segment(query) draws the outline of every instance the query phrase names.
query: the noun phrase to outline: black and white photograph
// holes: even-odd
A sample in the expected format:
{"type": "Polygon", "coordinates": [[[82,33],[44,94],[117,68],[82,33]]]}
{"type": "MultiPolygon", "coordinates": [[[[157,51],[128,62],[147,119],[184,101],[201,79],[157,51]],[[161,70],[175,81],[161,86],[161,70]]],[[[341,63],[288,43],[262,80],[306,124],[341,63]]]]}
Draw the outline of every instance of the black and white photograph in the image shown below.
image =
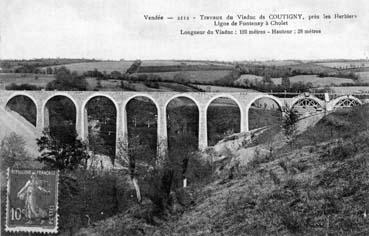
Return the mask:
{"type": "Polygon", "coordinates": [[[62,236],[179,235],[369,235],[369,2],[365,0],[233,0],[32,0],[0,0],[0,152],[1,214],[0,235],[14,236],[58,235],[62,236]]]}

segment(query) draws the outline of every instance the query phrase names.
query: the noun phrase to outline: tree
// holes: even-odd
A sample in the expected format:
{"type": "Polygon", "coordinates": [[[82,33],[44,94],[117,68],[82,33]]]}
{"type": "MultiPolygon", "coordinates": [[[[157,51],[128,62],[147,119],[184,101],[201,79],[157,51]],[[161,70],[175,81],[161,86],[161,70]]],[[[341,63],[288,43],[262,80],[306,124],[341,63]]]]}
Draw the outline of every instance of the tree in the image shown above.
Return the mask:
{"type": "Polygon", "coordinates": [[[19,84],[19,85],[15,83],[11,83],[11,84],[6,86],[5,89],[8,90],[40,90],[43,88],[32,84],[22,83],[24,84],[19,84]]]}
{"type": "Polygon", "coordinates": [[[350,127],[350,123],[336,116],[328,115],[323,118],[324,123],[326,123],[329,128],[330,126],[330,137],[333,137],[333,134],[335,130],[340,131],[341,128],[346,127],[350,127]]]}
{"type": "Polygon", "coordinates": [[[272,82],[271,77],[269,74],[265,74],[267,75],[263,76],[262,81],[263,84],[273,84],[273,80],[272,82]]]}
{"type": "Polygon", "coordinates": [[[79,76],[76,72],[72,72],[70,71],[65,67],[61,67],[56,70],[55,75],[55,80],[49,82],[46,86],[46,90],[50,90],[71,91],[86,91],[88,88],[88,84],[84,76],[79,76]]]}
{"type": "Polygon", "coordinates": [[[24,139],[20,136],[13,132],[6,136],[5,136],[1,142],[0,149],[0,155],[2,162],[1,166],[1,170],[3,171],[10,167],[10,168],[16,166],[21,166],[24,162],[29,160],[28,154],[26,153],[25,148],[25,143],[24,139]]]}
{"type": "Polygon", "coordinates": [[[142,62],[141,60],[135,60],[137,61],[133,61],[135,62],[127,69],[126,74],[132,74],[138,71],[139,67],[141,66],[142,62]]]}
{"type": "Polygon", "coordinates": [[[190,160],[194,158],[194,154],[197,150],[197,143],[192,142],[195,140],[192,133],[191,133],[186,130],[184,130],[179,133],[170,137],[170,144],[168,156],[167,165],[173,172],[173,187],[179,187],[187,185],[187,179],[193,176],[193,170],[189,170],[188,167],[190,160]]]}
{"type": "Polygon", "coordinates": [[[291,107],[286,104],[285,103],[285,108],[283,114],[284,114],[283,119],[283,124],[282,124],[285,136],[287,137],[288,142],[290,142],[292,146],[292,143],[293,139],[296,134],[297,128],[296,124],[298,120],[298,115],[296,111],[291,107]]]}
{"type": "Polygon", "coordinates": [[[157,158],[148,158],[150,155],[151,149],[149,144],[144,142],[140,142],[140,138],[137,134],[137,136],[131,138],[129,145],[127,139],[119,139],[117,146],[118,149],[117,160],[124,168],[128,170],[128,173],[133,186],[135,187],[137,201],[141,202],[142,198],[141,191],[138,181],[139,177],[144,178],[156,178],[158,172],[162,171],[163,163],[157,158]]]}
{"type": "Polygon", "coordinates": [[[79,167],[87,167],[87,161],[90,157],[87,150],[87,145],[77,138],[76,132],[71,132],[68,129],[65,133],[61,134],[59,132],[58,136],[50,134],[48,131],[44,131],[42,136],[37,140],[37,144],[39,148],[41,155],[37,159],[49,167],[53,169],[57,169],[62,170],[68,169],[73,170],[79,167]]]}
{"type": "Polygon", "coordinates": [[[136,197],[138,202],[142,200],[140,187],[138,183],[137,158],[142,155],[146,156],[145,151],[146,147],[138,143],[138,137],[135,138],[131,140],[132,144],[133,145],[128,145],[128,140],[126,139],[121,139],[119,140],[117,145],[118,151],[117,159],[123,167],[125,167],[128,171],[130,179],[135,189],[136,193],[136,197]]]}
{"type": "Polygon", "coordinates": [[[283,76],[282,79],[281,84],[283,88],[288,89],[289,89],[291,85],[289,77],[285,76],[283,76]]]}
{"type": "Polygon", "coordinates": [[[46,70],[46,74],[53,74],[53,69],[51,67],[47,67],[46,70]]]}
{"type": "Polygon", "coordinates": [[[110,76],[114,79],[119,79],[122,75],[122,73],[118,71],[112,71],[110,74],[110,76]]]}
{"type": "Polygon", "coordinates": [[[101,83],[101,79],[99,78],[97,79],[97,83],[96,87],[97,89],[101,89],[102,87],[101,83]]]}

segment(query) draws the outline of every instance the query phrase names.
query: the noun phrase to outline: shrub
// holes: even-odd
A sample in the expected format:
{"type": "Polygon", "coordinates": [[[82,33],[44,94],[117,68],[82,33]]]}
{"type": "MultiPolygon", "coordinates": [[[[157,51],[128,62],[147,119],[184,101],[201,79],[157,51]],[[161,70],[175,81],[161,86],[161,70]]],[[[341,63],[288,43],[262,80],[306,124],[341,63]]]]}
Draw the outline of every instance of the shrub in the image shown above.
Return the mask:
{"type": "Polygon", "coordinates": [[[25,149],[25,143],[24,139],[20,136],[13,132],[3,138],[0,145],[1,168],[2,171],[4,171],[8,168],[15,167],[25,167],[29,165],[30,158],[27,153],[25,149]]]}
{"type": "Polygon", "coordinates": [[[23,84],[18,85],[14,83],[10,83],[12,84],[6,86],[5,89],[8,90],[41,90],[42,88],[43,87],[39,87],[35,85],[23,83],[23,84]]]}
{"type": "Polygon", "coordinates": [[[142,62],[141,60],[135,60],[137,61],[133,61],[135,62],[127,69],[126,74],[131,74],[136,72],[140,69],[142,62]]]}
{"type": "Polygon", "coordinates": [[[342,161],[351,157],[358,151],[357,147],[351,142],[347,142],[343,143],[341,140],[338,144],[339,145],[334,146],[329,152],[322,156],[323,160],[328,161],[342,161]]]}
{"type": "Polygon", "coordinates": [[[75,131],[69,130],[67,129],[65,133],[59,137],[51,134],[46,131],[43,132],[43,136],[37,139],[37,145],[39,146],[39,150],[41,154],[37,159],[44,164],[50,168],[59,170],[70,169],[72,170],[82,166],[86,167],[87,160],[89,157],[86,144],[82,143],[81,140],[77,139],[77,135],[75,131]]]}
{"type": "Polygon", "coordinates": [[[128,187],[124,181],[118,177],[121,174],[117,173],[100,172],[81,170],[76,171],[64,171],[60,173],[59,212],[60,220],[59,224],[61,231],[68,231],[72,233],[74,229],[88,226],[92,223],[114,215],[125,209],[129,206],[130,198],[127,191],[128,187]]]}
{"type": "Polygon", "coordinates": [[[145,80],[144,85],[150,88],[160,89],[158,88],[160,87],[158,82],[146,81],[145,80]]]}
{"type": "Polygon", "coordinates": [[[291,107],[287,106],[287,103],[286,105],[286,109],[284,110],[284,114],[282,126],[284,131],[284,133],[288,140],[288,141],[292,146],[297,130],[296,124],[298,120],[298,115],[296,111],[291,107]]]}
{"type": "Polygon", "coordinates": [[[121,88],[128,91],[136,91],[135,86],[133,84],[124,82],[125,81],[121,81],[120,85],[120,89],[121,88]]]}
{"type": "Polygon", "coordinates": [[[292,233],[300,233],[304,230],[306,223],[301,216],[301,215],[294,211],[284,208],[286,209],[283,209],[278,213],[282,224],[292,233]]]}
{"type": "Polygon", "coordinates": [[[49,82],[46,86],[46,90],[51,90],[72,91],[84,91],[88,90],[88,84],[84,76],[80,76],[75,72],[70,72],[67,68],[63,67],[60,67],[56,72],[55,76],[55,80],[49,82]]]}

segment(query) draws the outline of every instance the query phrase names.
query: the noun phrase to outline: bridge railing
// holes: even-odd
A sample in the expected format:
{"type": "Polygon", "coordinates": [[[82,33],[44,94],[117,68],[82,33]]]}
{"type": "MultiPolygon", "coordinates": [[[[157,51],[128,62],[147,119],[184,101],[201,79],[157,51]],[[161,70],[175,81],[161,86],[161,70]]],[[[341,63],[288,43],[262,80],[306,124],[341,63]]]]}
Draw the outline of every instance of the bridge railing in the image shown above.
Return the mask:
{"type": "Polygon", "coordinates": [[[301,95],[305,93],[306,94],[313,95],[318,98],[322,100],[326,99],[325,98],[325,94],[328,94],[330,99],[331,100],[339,97],[344,96],[350,95],[358,98],[359,99],[369,99],[369,91],[357,92],[353,93],[345,92],[330,92],[324,93],[304,92],[300,92],[302,93],[294,92],[276,92],[271,91],[269,94],[279,98],[292,98],[301,95]]]}

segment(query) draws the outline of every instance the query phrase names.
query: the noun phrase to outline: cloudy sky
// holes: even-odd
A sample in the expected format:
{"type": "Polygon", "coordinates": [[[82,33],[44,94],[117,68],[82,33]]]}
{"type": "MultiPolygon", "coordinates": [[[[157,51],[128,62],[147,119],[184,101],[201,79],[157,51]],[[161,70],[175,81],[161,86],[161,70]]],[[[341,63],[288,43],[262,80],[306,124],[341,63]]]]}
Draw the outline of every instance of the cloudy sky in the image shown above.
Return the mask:
{"type": "Polygon", "coordinates": [[[0,0],[0,58],[30,58],[53,57],[114,59],[188,59],[232,60],[275,59],[315,59],[338,58],[365,58],[369,56],[369,2],[365,0],[254,0],[185,0],[181,1],[167,0],[51,0],[0,0]],[[199,21],[199,15],[253,14],[254,15],[284,14],[287,13],[303,13],[306,18],[310,14],[327,14],[344,13],[358,15],[357,19],[345,20],[290,22],[289,28],[322,29],[322,35],[271,35],[263,36],[239,35],[231,36],[227,35],[195,36],[180,35],[180,30],[198,30],[215,29],[212,21],[199,21]],[[197,17],[197,20],[188,22],[170,21],[148,21],[143,18],[145,14],[150,15],[160,14],[165,17],[170,16],[186,16],[197,17]]]}

